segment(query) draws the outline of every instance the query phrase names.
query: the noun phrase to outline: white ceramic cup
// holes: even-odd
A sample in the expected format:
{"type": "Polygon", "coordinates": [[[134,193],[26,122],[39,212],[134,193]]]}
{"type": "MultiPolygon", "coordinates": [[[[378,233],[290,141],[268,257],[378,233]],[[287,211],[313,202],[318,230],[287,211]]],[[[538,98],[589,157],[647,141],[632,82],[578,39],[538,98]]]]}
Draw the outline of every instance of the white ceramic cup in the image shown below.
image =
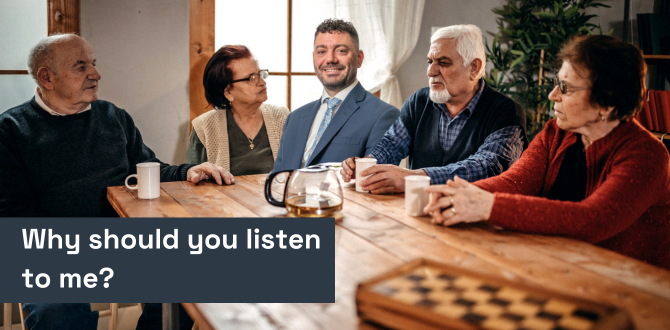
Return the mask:
{"type": "Polygon", "coordinates": [[[367,177],[361,177],[360,173],[366,169],[373,166],[377,164],[377,160],[372,158],[356,158],[355,161],[355,172],[356,180],[355,186],[357,192],[368,192],[363,190],[360,184],[361,181],[367,177]]]}
{"type": "Polygon", "coordinates": [[[421,216],[425,215],[423,210],[429,202],[429,195],[424,189],[430,185],[430,176],[411,175],[405,177],[405,208],[406,214],[413,216],[421,216]]]}
{"type": "Polygon", "coordinates": [[[138,198],[143,199],[152,199],[160,197],[160,163],[154,162],[148,162],[146,163],[141,163],[137,164],[137,174],[133,174],[128,176],[125,181],[125,184],[128,189],[134,190],[138,190],[138,198]],[[133,186],[128,185],[128,180],[133,177],[137,178],[137,185],[133,186]]]}

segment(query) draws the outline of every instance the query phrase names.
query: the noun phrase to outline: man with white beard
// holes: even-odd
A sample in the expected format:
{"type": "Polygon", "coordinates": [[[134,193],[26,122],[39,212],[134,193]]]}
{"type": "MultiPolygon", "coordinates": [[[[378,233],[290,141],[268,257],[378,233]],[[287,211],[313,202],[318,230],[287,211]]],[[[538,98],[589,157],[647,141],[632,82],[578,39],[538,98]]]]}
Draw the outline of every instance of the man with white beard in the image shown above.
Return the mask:
{"type": "MultiPolygon", "coordinates": [[[[363,189],[375,194],[404,193],[404,177],[410,175],[430,176],[431,184],[443,184],[457,176],[471,182],[497,175],[508,169],[521,155],[528,143],[525,131],[525,114],[521,106],[506,96],[487,86],[482,78],[485,72],[486,57],[480,29],[473,25],[454,25],[437,30],[433,35],[429,52],[427,73],[430,87],[417,90],[403,105],[400,116],[368,156],[377,159],[377,165],[362,171],[361,176],[370,176],[361,181],[363,189]],[[409,155],[409,169],[398,167],[400,161],[409,155]]],[[[355,156],[342,162],[341,176],[347,182],[354,178],[355,156]]]]}

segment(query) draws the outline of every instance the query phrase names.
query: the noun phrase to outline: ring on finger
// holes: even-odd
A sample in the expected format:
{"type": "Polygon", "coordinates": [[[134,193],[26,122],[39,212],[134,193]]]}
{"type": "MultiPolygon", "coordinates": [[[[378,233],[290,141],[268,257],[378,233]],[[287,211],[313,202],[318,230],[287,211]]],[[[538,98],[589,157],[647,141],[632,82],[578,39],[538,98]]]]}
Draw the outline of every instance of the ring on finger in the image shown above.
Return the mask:
{"type": "Polygon", "coordinates": [[[454,205],[454,199],[452,196],[450,199],[451,204],[454,205]]]}
{"type": "Polygon", "coordinates": [[[452,206],[451,210],[454,215],[458,214],[457,213],[456,209],[453,207],[452,206]]]}

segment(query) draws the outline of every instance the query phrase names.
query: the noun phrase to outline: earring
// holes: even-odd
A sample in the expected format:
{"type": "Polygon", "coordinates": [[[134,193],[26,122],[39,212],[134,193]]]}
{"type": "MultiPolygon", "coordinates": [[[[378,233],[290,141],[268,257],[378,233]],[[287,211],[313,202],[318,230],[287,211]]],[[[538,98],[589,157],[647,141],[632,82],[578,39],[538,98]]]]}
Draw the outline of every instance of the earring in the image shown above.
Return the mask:
{"type": "Polygon", "coordinates": [[[606,120],[605,115],[601,115],[601,121],[605,122],[604,121],[606,120]]]}

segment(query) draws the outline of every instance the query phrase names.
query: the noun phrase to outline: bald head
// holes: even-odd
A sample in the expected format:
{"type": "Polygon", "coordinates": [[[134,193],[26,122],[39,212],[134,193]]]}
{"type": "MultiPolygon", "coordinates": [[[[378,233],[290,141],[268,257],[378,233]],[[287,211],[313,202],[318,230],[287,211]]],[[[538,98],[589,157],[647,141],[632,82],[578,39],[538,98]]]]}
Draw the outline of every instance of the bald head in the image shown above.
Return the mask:
{"type": "Polygon", "coordinates": [[[54,67],[55,49],[54,45],[75,41],[87,43],[84,39],[74,34],[55,34],[40,40],[30,51],[28,59],[28,64],[29,72],[35,81],[39,83],[37,77],[37,73],[40,67],[54,67]]]}
{"type": "Polygon", "coordinates": [[[50,36],[40,41],[30,52],[29,63],[30,72],[38,85],[41,98],[52,110],[65,114],[76,113],[97,99],[97,84],[101,77],[95,67],[96,63],[95,55],[92,46],[84,39],[73,34],[63,34],[50,36]]]}

